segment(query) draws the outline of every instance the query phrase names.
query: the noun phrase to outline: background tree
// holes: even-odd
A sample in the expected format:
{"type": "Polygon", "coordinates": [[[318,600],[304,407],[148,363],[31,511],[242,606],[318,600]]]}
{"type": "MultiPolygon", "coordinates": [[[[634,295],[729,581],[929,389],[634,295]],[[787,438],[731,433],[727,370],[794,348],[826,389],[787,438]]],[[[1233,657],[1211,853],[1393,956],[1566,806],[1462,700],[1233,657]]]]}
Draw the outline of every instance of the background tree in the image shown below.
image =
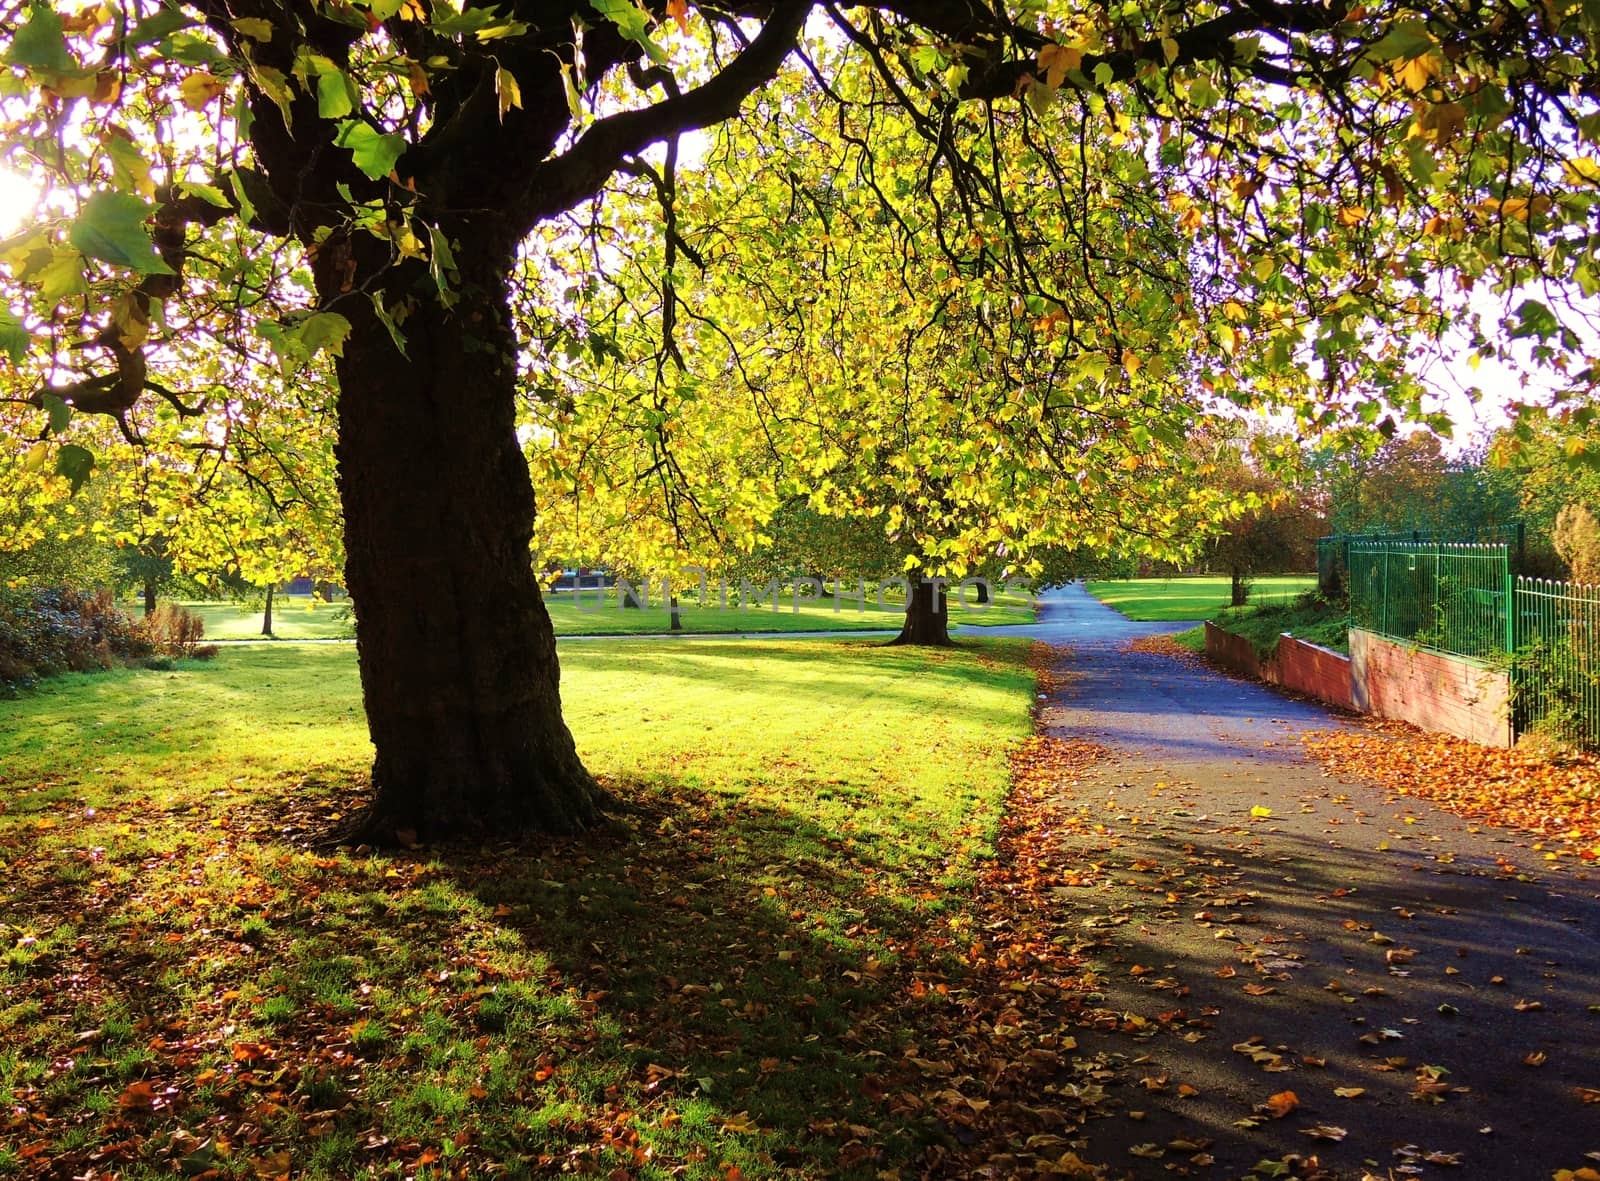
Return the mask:
{"type": "Polygon", "coordinates": [[[1203,558],[1211,568],[1225,570],[1230,576],[1232,606],[1244,606],[1255,574],[1307,570],[1314,561],[1316,539],[1324,533],[1326,523],[1313,491],[1293,476],[1285,477],[1282,466],[1270,463],[1269,451],[1291,449],[1287,441],[1262,437],[1255,440],[1226,440],[1213,444],[1214,456],[1207,465],[1209,478],[1230,495],[1227,523],[1204,545],[1203,558]]]}

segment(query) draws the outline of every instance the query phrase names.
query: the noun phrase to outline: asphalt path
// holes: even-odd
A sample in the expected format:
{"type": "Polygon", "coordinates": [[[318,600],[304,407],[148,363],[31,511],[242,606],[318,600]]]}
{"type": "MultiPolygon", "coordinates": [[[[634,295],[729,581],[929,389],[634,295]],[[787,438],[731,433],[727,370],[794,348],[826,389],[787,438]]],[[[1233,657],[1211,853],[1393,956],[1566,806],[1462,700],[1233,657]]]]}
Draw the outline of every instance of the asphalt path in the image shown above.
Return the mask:
{"type": "Polygon", "coordinates": [[[1478,825],[1366,784],[1332,778],[1304,755],[1299,735],[1356,723],[1259,686],[1125,645],[1132,638],[1186,626],[1131,623],[1075,586],[1046,594],[1037,625],[989,632],[1033,636],[1061,647],[1063,688],[1041,706],[1041,726],[1052,735],[1101,743],[1110,754],[1062,792],[1089,823],[1057,837],[1064,863],[1099,867],[1084,888],[1059,891],[1058,926],[1075,940],[1097,975],[1096,1007],[1077,1033],[1083,1066],[1101,1065],[1109,1114],[1086,1124],[1084,1156],[1128,1177],[1445,1177],[1546,1181],[1558,1171],[1600,1167],[1600,1089],[1600,1042],[1600,874],[1549,867],[1528,835],[1478,825]],[[1257,1110],[1286,1091],[1297,1105],[1279,1117],[1257,1110]],[[1302,1158],[1291,1172],[1253,1171],[1294,1155],[1302,1158]]]}

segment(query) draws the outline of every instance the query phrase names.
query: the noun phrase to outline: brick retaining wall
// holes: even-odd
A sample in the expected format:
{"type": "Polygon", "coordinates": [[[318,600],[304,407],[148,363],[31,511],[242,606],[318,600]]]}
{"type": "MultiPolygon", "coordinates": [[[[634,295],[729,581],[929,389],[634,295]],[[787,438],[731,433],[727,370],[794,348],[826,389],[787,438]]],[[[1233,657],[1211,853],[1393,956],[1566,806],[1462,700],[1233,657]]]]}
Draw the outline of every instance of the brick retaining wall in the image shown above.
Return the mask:
{"type": "Polygon", "coordinates": [[[1423,729],[1448,733],[1486,746],[1507,747],[1512,745],[1508,675],[1467,658],[1419,650],[1359,629],[1350,630],[1355,708],[1381,716],[1406,721],[1423,729]]]}

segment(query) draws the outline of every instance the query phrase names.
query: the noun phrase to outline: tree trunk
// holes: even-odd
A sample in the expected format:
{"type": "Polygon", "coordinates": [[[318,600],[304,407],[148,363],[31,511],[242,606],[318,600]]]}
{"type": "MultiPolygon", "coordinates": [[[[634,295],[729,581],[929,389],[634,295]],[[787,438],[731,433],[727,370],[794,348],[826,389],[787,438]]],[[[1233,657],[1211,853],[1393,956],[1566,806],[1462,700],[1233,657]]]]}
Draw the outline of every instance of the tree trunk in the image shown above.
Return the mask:
{"type": "MultiPolygon", "coordinates": [[[[524,830],[573,832],[596,824],[604,796],[581,763],[561,713],[555,636],[530,561],[534,503],[528,467],[515,432],[516,353],[505,283],[514,261],[514,242],[457,225],[452,234],[460,273],[459,302],[448,312],[418,287],[414,266],[391,271],[381,299],[403,314],[404,356],[366,298],[339,300],[353,327],[339,362],[338,474],[345,518],[346,584],[354,607],[361,682],[374,751],[372,808],[359,835],[364,839],[405,844],[454,836],[497,837],[524,830]]],[[[343,282],[334,264],[319,267],[319,289],[329,299],[343,282]]]]}
{"type": "Polygon", "coordinates": [[[1230,601],[1232,606],[1236,607],[1243,606],[1247,603],[1250,587],[1247,576],[1236,570],[1231,572],[1231,594],[1230,601]]]}
{"type": "Polygon", "coordinates": [[[670,631],[676,632],[683,631],[679,606],[679,601],[676,595],[672,595],[670,601],[670,631]]]}
{"type": "Polygon", "coordinates": [[[979,579],[975,585],[975,603],[980,604],[988,604],[990,600],[989,584],[987,579],[979,579]]]}
{"type": "Polygon", "coordinates": [[[266,591],[262,628],[260,634],[267,637],[273,636],[273,612],[275,587],[269,584],[266,591]]]}
{"type": "Polygon", "coordinates": [[[157,606],[157,580],[152,577],[146,577],[143,581],[143,614],[146,619],[155,613],[157,606]]]}
{"type": "Polygon", "coordinates": [[[948,604],[946,589],[941,585],[936,596],[934,583],[918,579],[912,586],[907,600],[905,618],[901,632],[891,643],[898,645],[950,646],[952,642],[948,631],[948,604]]]}

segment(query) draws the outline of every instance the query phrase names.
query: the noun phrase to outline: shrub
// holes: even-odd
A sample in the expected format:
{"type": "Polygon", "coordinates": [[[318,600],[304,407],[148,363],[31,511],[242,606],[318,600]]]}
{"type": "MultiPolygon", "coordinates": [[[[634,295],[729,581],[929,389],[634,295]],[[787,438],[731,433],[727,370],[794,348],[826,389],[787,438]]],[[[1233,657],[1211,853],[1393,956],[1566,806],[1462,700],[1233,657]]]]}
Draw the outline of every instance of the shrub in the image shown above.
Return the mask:
{"type": "Polygon", "coordinates": [[[0,590],[0,691],[9,697],[35,684],[40,678],[71,670],[81,671],[110,667],[119,660],[138,660],[150,656],[156,649],[147,631],[116,606],[109,592],[85,593],[63,588],[0,590]]]}
{"type": "Polygon", "coordinates": [[[190,658],[194,656],[204,632],[203,620],[196,614],[176,604],[164,603],[157,606],[154,612],[140,620],[136,628],[156,652],[178,658],[190,658]]]}

